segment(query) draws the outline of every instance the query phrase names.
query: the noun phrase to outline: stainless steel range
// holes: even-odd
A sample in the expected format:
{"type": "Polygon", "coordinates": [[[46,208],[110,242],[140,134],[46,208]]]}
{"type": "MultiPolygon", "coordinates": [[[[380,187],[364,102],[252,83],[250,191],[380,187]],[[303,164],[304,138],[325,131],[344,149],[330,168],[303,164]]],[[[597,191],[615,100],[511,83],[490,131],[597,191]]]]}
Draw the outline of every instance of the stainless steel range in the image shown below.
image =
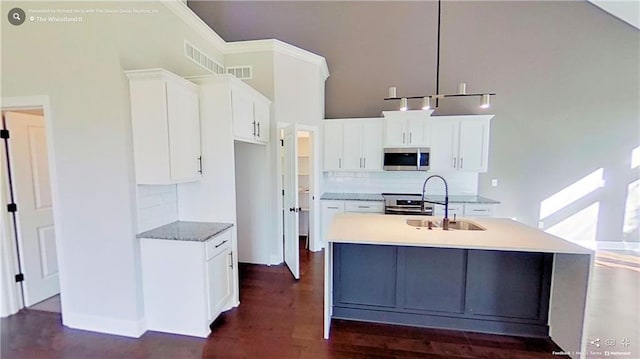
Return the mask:
{"type": "Polygon", "coordinates": [[[421,194],[412,194],[390,193],[382,193],[382,195],[385,200],[385,214],[398,215],[421,215],[432,216],[434,208],[432,204],[430,204],[425,201],[424,208],[424,212],[421,211],[421,206],[422,198],[421,194]]]}

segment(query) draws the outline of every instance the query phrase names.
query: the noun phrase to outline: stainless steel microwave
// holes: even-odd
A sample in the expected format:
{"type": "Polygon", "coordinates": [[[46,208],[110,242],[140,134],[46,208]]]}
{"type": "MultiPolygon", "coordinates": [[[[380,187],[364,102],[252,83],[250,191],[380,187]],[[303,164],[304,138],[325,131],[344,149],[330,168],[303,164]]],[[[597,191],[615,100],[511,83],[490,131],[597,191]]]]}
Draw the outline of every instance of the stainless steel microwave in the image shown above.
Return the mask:
{"type": "Polygon", "coordinates": [[[384,148],[383,165],[383,169],[387,171],[429,171],[430,149],[428,148],[407,147],[407,148],[384,148]]]}

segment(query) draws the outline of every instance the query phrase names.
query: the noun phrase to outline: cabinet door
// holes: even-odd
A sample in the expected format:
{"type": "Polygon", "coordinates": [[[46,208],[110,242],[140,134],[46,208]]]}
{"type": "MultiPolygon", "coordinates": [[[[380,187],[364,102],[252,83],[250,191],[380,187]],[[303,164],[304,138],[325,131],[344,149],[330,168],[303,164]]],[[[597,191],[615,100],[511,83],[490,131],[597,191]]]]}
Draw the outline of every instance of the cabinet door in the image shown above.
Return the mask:
{"type": "Polygon", "coordinates": [[[382,120],[372,120],[370,121],[363,121],[362,128],[362,159],[363,157],[362,169],[374,171],[375,170],[382,170],[383,164],[383,146],[382,142],[383,132],[383,125],[382,120]]]}
{"type": "Polygon", "coordinates": [[[430,170],[435,171],[449,171],[456,170],[458,166],[458,132],[459,120],[448,118],[436,118],[432,119],[430,126],[430,146],[431,150],[430,157],[430,170]]]}
{"type": "Polygon", "coordinates": [[[334,303],[353,305],[360,305],[395,308],[396,304],[397,276],[397,246],[379,245],[334,243],[334,303]]]}
{"type": "Polygon", "coordinates": [[[188,181],[199,178],[200,139],[199,102],[198,93],[191,89],[172,82],[166,82],[167,110],[169,133],[170,161],[170,174],[172,182],[181,182],[188,181]]]}
{"type": "Polygon", "coordinates": [[[208,311],[209,319],[212,319],[218,316],[231,296],[232,292],[232,283],[231,252],[230,248],[228,248],[207,261],[206,266],[207,266],[208,282],[208,311]]]}
{"type": "Polygon", "coordinates": [[[384,202],[380,201],[344,201],[344,213],[384,213],[384,202]]]}
{"type": "Polygon", "coordinates": [[[236,138],[253,141],[256,130],[256,126],[254,120],[254,115],[253,100],[250,95],[238,89],[233,89],[231,94],[232,104],[233,128],[233,133],[236,138]]]}
{"type": "Polygon", "coordinates": [[[325,121],[323,128],[323,167],[324,171],[333,171],[342,169],[342,149],[343,143],[342,122],[328,120],[330,121],[325,121]]]}
{"type": "Polygon", "coordinates": [[[385,134],[385,146],[390,147],[398,147],[405,146],[406,138],[405,127],[406,121],[402,119],[394,118],[388,118],[384,120],[385,134]]]}
{"type": "Polygon", "coordinates": [[[343,164],[342,169],[349,170],[361,170],[363,165],[362,150],[362,121],[346,120],[342,121],[343,125],[343,164]]]}
{"type": "Polygon", "coordinates": [[[429,140],[427,136],[428,120],[423,118],[409,118],[406,123],[407,133],[407,144],[410,146],[428,146],[429,140]]]}
{"type": "Polygon", "coordinates": [[[401,253],[404,257],[404,268],[400,268],[404,274],[403,307],[410,310],[443,311],[443,312],[462,313],[464,309],[465,264],[466,260],[465,251],[458,249],[404,247],[401,253]]]}
{"type": "Polygon", "coordinates": [[[489,125],[489,120],[481,119],[465,119],[460,121],[459,134],[459,162],[458,169],[463,171],[474,172],[487,172],[489,125]]]}
{"type": "Polygon", "coordinates": [[[326,239],[325,237],[335,215],[339,214],[344,212],[344,202],[340,201],[322,201],[321,215],[322,227],[322,235],[323,243],[326,243],[326,239]]]}
{"type": "Polygon", "coordinates": [[[269,142],[270,130],[270,108],[269,104],[257,100],[254,104],[256,127],[256,139],[261,142],[265,143],[269,142]]]}
{"type": "Polygon", "coordinates": [[[466,298],[466,311],[475,315],[516,318],[546,321],[548,310],[550,273],[553,254],[537,253],[492,251],[486,250],[470,250],[468,254],[466,298]]]}
{"type": "Polygon", "coordinates": [[[464,217],[492,217],[493,215],[494,204],[464,204],[464,217]]]}

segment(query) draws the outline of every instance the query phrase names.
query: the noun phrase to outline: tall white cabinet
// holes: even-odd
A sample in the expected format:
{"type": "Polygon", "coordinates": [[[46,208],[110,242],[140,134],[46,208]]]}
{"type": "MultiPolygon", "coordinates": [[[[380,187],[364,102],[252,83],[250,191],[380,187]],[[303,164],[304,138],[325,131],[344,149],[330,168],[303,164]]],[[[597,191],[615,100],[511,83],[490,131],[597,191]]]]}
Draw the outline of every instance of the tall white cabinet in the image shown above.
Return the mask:
{"type": "Polygon", "coordinates": [[[444,171],[486,172],[488,168],[490,121],[493,115],[469,115],[467,116],[442,116],[432,117],[430,121],[430,169],[434,171],[444,171]]]}
{"type": "Polygon", "coordinates": [[[240,80],[235,81],[229,80],[229,90],[231,93],[231,110],[233,122],[233,133],[235,138],[242,141],[256,143],[265,143],[269,142],[270,125],[270,100],[240,80]]]}
{"type": "Polygon", "coordinates": [[[323,167],[323,171],[378,171],[382,170],[383,138],[383,123],[381,118],[355,118],[351,119],[342,119],[328,120],[324,121],[323,130],[323,152],[324,156],[323,167]]]}
{"type": "Polygon", "coordinates": [[[425,147],[429,145],[429,132],[430,116],[433,110],[416,110],[412,111],[383,111],[384,119],[384,135],[385,133],[384,144],[387,147],[425,147]]]}
{"type": "Polygon", "coordinates": [[[136,184],[154,184],[159,185],[180,183],[198,180],[201,178],[201,160],[198,86],[164,69],[141,70],[127,71],[125,75],[129,78],[130,92],[136,184]]]}

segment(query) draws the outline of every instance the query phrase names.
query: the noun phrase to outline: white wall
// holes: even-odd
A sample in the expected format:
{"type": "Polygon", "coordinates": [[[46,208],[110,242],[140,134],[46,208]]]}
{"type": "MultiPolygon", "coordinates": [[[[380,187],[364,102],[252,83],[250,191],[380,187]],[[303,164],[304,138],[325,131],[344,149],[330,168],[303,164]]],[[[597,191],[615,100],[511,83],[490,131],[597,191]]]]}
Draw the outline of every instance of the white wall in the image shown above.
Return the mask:
{"type": "MultiPolygon", "coordinates": [[[[18,27],[2,20],[2,96],[21,96],[46,95],[50,96],[51,112],[53,157],[52,164],[57,175],[59,219],[55,224],[61,234],[56,236],[60,267],[61,295],[64,324],[71,327],[138,337],[144,330],[138,242],[134,236],[137,232],[136,197],[133,163],[128,84],[122,71],[139,68],[162,67],[181,75],[200,74],[206,72],[183,56],[184,38],[223,63],[221,53],[199,35],[184,24],[164,5],[158,2],[75,2],[73,9],[148,9],[154,14],[84,14],[82,23],[55,24],[38,22],[26,22],[18,27]]],[[[1,2],[2,13],[6,14],[12,7],[23,7],[28,17],[30,9],[66,8],[59,2],[1,2]]]]}
{"type": "MultiPolygon", "coordinates": [[[[323,172],[324,183],[323,192],[352,193],[421,193],[423,183],[426,178],[431,175],[438,174],[444,177],[447,181],[450,195],[476,195],[478,187],[478,173],[444,173],[422,172],[386,171],[388,172],[323,172]]],[[[431,180],[426,189],[426,194],[444,194],[444,186],[441,181],[435,181],[431,180]]]]}
{"type": "Polygon", "coordinates": [[[138,227],[138,233],[146,231],[178,220],[178,201],[176,185],[137,185],[137,205],[138,227]]]}

